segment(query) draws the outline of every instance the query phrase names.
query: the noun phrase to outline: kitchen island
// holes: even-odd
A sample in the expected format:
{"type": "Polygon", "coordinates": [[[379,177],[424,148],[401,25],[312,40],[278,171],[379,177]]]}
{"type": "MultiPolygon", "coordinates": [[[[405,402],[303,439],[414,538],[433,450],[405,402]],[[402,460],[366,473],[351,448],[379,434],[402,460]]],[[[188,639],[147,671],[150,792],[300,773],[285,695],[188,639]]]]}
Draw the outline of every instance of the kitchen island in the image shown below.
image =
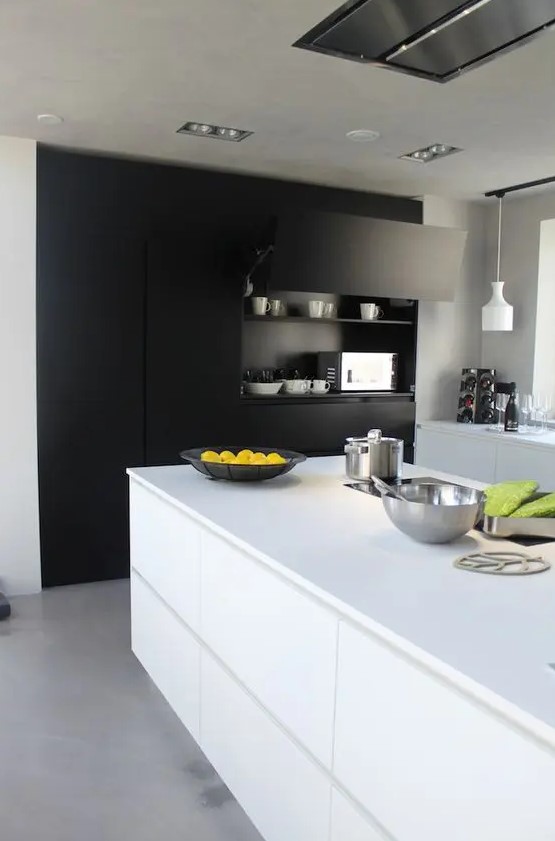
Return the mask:
{"type": "MultiPolygon", "coordinates": [[[[310,459],[292,474],[267,483],[242,485],[208,481],[189,467],[158,467],[130,470],[133,651],[267,841],[385,841],[492,841],[555,840],[555,672],[547,665],[555,661],[555,570],[521,579],[472,574],[453,568],[455,558],[493,543],[475,532],[448,546],[421,546],[393,529],[378,500],[343,486],[343,458],[310,459]]],[[[531,550],[555,561],[555,543],[531,550]]],[[[429,470],[405,466],[405,475],[431,475],[429,470]]],[[[494,550],[511,545],[495,541],[494,550]]]]}

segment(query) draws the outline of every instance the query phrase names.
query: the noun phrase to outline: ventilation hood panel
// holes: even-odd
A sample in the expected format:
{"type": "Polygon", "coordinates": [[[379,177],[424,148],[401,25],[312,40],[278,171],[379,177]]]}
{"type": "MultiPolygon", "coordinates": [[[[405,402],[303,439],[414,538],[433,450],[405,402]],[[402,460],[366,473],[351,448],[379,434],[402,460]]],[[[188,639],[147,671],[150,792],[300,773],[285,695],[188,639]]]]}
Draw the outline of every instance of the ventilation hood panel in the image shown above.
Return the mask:
{"type": "Polygon", "coordinates": [[[378,297],[442,301],[454,300],[468,233],[462,230],[327,212],[301,210],[285,212],[279,216],[272,270],[272,288],[352,295],[374,295],[378,297]]]}
{"type": "Polygon", "coordinates": [[[468,3],[455,0],[351,0],[297,41],[296,46],[361,62],[376,63],[391,69],[441,82],[445,82],[543,33],[555,24],[555,0],[474,0],[468,3]]]}

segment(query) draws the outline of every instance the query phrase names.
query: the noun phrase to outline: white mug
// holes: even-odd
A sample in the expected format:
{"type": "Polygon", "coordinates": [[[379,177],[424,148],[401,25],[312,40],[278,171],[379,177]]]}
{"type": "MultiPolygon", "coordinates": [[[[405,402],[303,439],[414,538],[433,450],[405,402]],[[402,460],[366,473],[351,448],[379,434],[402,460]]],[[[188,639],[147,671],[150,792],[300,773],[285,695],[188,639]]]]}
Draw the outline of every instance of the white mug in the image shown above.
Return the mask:
{"type": "Polygon", "coordinates": [[[269,311],[272,316],[280,316],[283,311],[283,305],[281,300],[276,299],[272,299],[269,303],[270,303],[270,307],[269,311]]]}
{"type": "Polygon", "coordinates": [[[269,312],[270,308],[270,304],[267,297],[251,297],[253,313],[256,315],[265,315],[269,312]]]}
{"type": "Polygon", "coordinates": [[[384,314],[382,309],[377,304],[373,303],[360,303],[361,316],[362,320],[376,320],[382,318],[384,314]]]}
{"type": "Polygon", "coordinates": [[[311,382],[311,389],[312,393],[317,394],[323,394],[327,393],[330,389],[330,383],[326,380],[322,380],[316,379],[311,382]]]}
{"type": "Polygon", "coordinates": [[[292,394],[301,394],[309,392],[310,385],[308,380],[298,380],[285,380],[285,392],[292,394]]]}
{"type": "Polygon", "coordinates": [[[324,314],[325,305],[325,301],[315,300],[310,300],[308,306],[309,317],[314,318],[322,318],[324,314]]]}

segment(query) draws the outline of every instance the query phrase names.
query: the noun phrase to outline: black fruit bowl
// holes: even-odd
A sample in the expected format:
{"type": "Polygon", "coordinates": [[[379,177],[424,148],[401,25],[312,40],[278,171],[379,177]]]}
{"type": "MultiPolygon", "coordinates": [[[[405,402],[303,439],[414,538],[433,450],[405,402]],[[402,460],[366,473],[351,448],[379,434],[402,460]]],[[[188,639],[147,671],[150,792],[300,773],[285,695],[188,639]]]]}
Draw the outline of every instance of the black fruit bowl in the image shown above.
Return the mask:
{"type": "Polygon", "coordinates": [[[180,457],[191,464],[198,471],[209,478],[233,481],[262,481],[286,474],[300,463],[306,460],[306,456],[297,452],[274,448],[253,447],[247,448],[257,452],[261,452],[267,455],[272,452],[278,452],[287,460],[285,464],[269,465],[238,465],[209,462],[201,460],[201,455],[204,451],[209,450],[219,453],[227,449],[235,453],[248,447],[226,446],[189,449],[181,452],[180,457]]]}

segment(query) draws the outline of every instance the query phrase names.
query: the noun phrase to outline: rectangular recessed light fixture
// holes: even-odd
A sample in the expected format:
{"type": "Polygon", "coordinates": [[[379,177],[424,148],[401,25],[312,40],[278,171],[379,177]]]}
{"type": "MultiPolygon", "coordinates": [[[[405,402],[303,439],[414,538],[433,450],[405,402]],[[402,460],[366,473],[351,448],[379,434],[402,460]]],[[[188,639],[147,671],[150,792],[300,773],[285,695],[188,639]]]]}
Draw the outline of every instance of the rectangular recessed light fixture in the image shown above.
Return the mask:
{"type": "Polygon", "coordinates": [[[434,143],[429,146],[401,155],[399,159],[420,163],[428,163],[439,158],[445,157],[452,154],[463,151],[461,148],[441,143],[434,143]]]}
{"type": "Polygon", "coordinates": [[[234,142],[240,142],[253,134],[253,132],[230,127],[227,127],[192,121],[188,121],[181,126],[177,131],[177,133],[185,134],[214,139],[217,139],[234,142]]]}

